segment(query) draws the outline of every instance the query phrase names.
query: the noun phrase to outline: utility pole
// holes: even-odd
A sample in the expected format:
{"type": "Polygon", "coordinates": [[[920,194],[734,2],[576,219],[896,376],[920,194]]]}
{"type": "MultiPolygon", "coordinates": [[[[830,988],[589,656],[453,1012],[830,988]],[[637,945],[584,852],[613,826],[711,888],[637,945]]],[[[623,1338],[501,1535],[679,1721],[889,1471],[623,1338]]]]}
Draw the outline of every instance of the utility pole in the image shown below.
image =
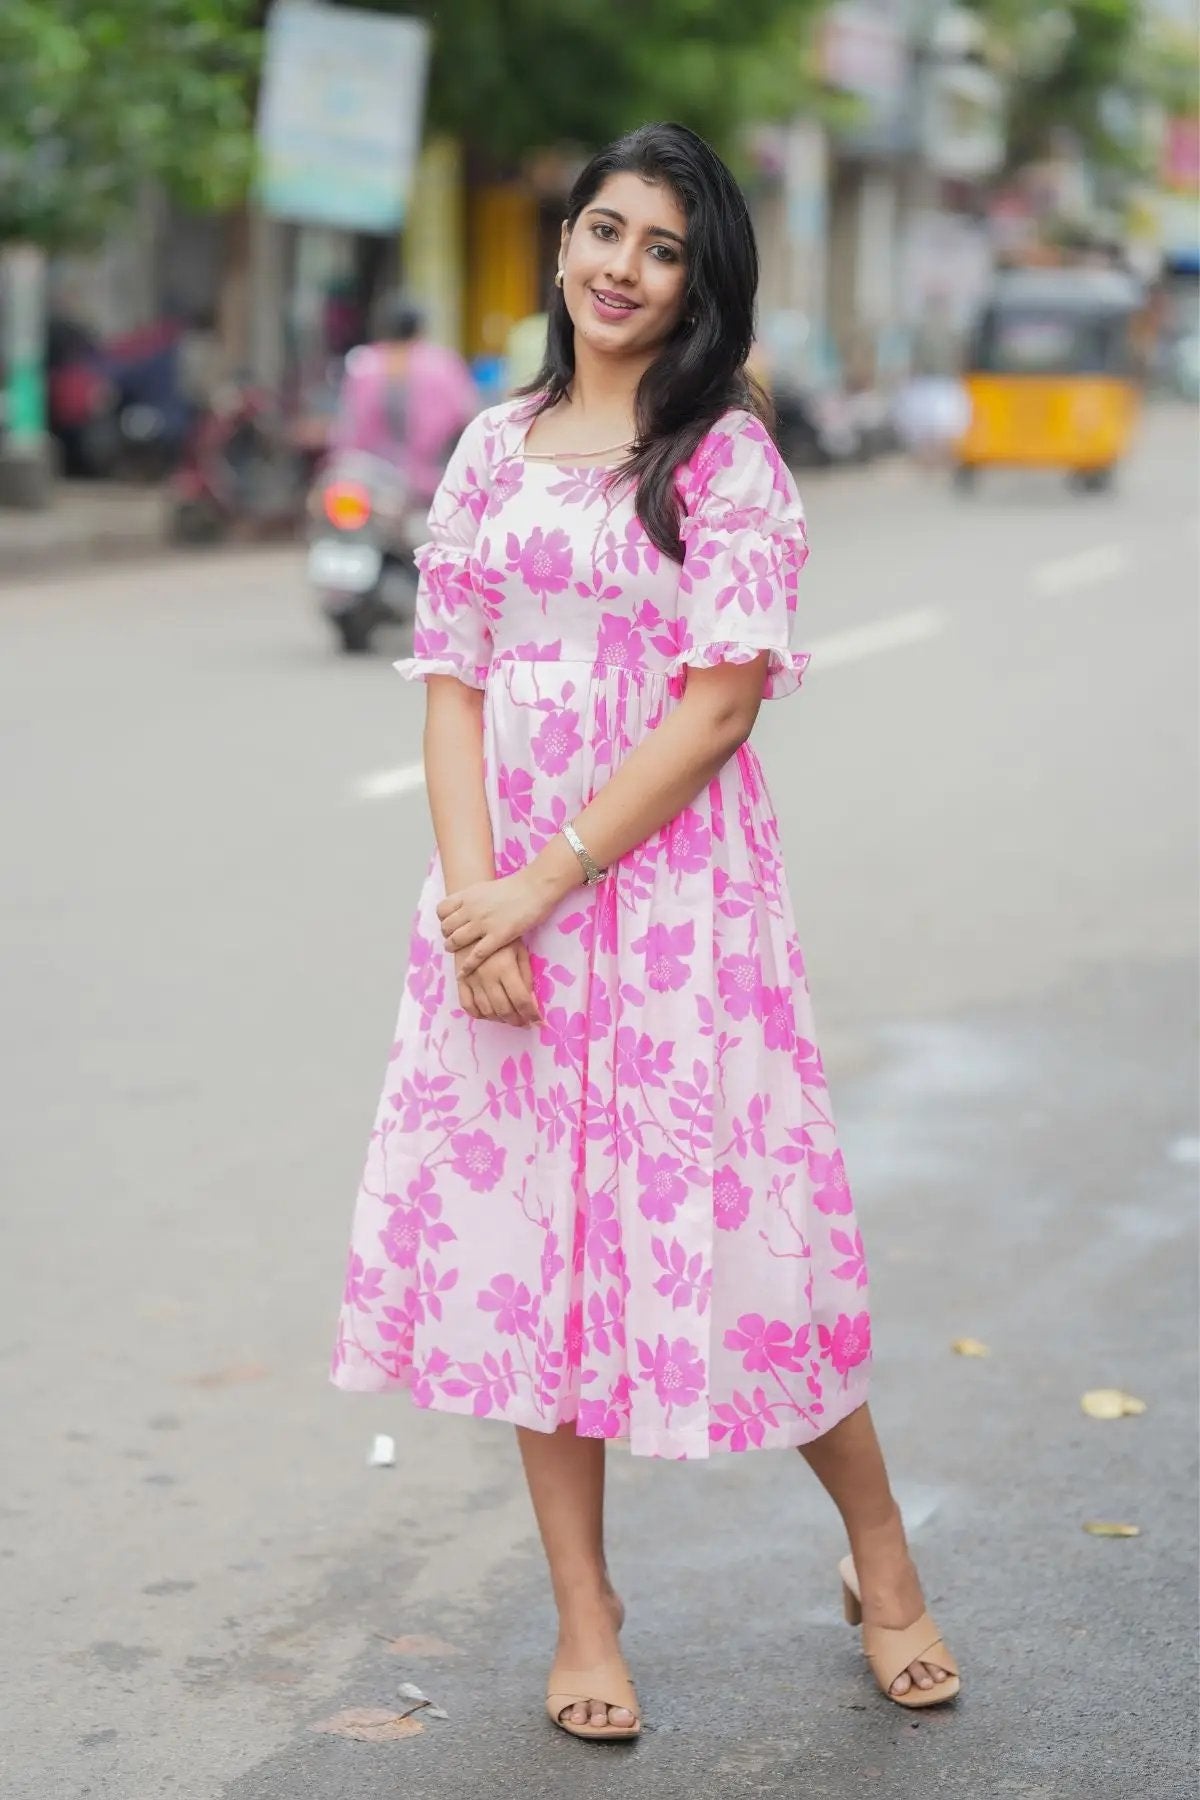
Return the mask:
{"type": "Polygon", "coordinates": [[[45,260],[43,252],[33,244],[16,243],[0,247],[0,370],[4,371],[3,410],[0,428],[0,504],[29,509],[41,509],[50,503],[54,462],[46,426],[45,374],[45,260]]]}

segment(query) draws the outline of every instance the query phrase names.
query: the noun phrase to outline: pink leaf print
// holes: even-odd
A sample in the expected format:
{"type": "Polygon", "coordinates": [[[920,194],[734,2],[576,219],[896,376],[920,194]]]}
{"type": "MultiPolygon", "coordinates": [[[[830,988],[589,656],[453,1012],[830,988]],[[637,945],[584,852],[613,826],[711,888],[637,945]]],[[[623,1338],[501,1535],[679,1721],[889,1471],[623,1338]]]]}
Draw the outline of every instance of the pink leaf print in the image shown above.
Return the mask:
{"type": "Polygon", "coordinates": [[[830,1240],[832,1247],[847,1259],[830,1270],[833,1278],[854,1281],[857,1287],[866,1287],[868,1278],[863,1241],[860,1231],[856,1230],[852,1239],[844,1232],[835,1228],[830,1231],[830,1240]]]}

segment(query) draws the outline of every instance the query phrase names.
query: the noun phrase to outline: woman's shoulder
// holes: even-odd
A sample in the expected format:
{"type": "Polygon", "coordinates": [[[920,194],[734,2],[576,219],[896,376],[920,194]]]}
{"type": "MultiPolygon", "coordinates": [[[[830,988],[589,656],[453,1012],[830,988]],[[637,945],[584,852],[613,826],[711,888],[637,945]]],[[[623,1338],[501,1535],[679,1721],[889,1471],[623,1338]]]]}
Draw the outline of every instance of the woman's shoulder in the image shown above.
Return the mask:
{"type": "Polygon", "coordinates": [[[794,481],[764,420],[747,408],[730,408],[710,426],[691,457],[680,468],[678,486],[686,510],[691,514],[706,505],[726,505],[736,508],[756,508],[788,520],[802,515],[794,481]]]}
{"type": "Polygon", "coordinates": [[[524,435],[530,415],[531,401],[526,397],[516,397],[483,409],[465,428],[460,439],[460,448],[467,451],[485,468],[494,467],[504,456],[513,452],[524,435]]]}

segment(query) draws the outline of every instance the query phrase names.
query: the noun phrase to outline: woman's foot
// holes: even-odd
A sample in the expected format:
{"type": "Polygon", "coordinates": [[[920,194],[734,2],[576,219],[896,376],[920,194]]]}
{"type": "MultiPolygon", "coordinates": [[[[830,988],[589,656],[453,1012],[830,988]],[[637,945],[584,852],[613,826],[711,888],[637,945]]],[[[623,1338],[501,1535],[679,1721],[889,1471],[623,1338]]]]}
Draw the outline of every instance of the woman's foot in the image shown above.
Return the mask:
{"type": "MultiPolygon", "coordinates": [[[[891,1518],[881,1525],[859,1533],[851,1547],[860,1590],[863,1619],[867,1623],[890,1629],[903,1629],[913,1624],[925,1610],[922,1588],[908,1549],[900,1511],[896,1507],[891,1518]]],[[[914,1686],[926,1692],[945,1681],[949,1672],[937,1665],[915,1661],[893,1681],[888,1693],[899,1699],[914,1686]]]]}
{"type": "MultiPolygon", "coordinates": [[[[600,1594],[576,1600],[560,1608],[559,1631],[554,1666],[574,1670],[592,1669],[615,1662],[624,1667],[619,1637],[624,1621],[624,1606],[618,1595],[610,1588],[600,1594]]],[[[606,1706],[601,1699],[589,1698],[588,1702],[564,1709],[560,1716],[563,1723],[631,1731],[637,1722],[635,1713],[623,1707],[606,1706]]]]}

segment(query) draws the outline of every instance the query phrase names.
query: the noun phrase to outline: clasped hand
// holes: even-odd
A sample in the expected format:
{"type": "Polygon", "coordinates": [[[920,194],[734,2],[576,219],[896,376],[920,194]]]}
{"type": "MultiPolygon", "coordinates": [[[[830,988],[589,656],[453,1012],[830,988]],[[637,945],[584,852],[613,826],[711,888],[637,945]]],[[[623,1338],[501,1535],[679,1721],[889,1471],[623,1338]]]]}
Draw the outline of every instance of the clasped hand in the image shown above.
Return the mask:
{"type": "Polygon", "coordinates": [[[511,875],[478,883],[447,895],[437,908],[446,948],[453,953],[463,1006],[474,1016],[535,1024],[539,1016],[532,990],[528,953],[522,940],[526,932],[540,922],[550,908],[526,870],[511,875]]]}

